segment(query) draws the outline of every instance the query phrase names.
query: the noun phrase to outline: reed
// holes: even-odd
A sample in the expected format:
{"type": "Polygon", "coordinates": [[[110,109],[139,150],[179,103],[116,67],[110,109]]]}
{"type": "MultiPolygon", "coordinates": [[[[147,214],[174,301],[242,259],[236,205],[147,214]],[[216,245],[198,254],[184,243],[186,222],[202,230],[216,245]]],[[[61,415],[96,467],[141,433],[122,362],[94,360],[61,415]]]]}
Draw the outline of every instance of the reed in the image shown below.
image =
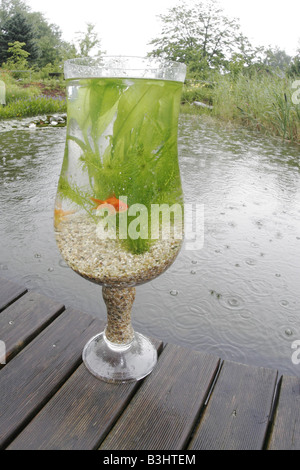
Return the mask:
{"type": "MultiPolygon", "coordinates": [[[[223,75],[215,76],[215,81],[213,87],[198,87],[200,92],[198,96],[205,103],[209,102],[213,105],[213,109],[209,112],[206,108],[197,109],[197,113],[208,113],[225,121],[232,121],[249,128],[254,129],[267,134],[281,137],[283,139],[295,142],[300,143],[300,104],[293,103],[292,96],[295,90],[292,87],[293,79],[286,77],[282,78],[273,73],[271,74],[260,74],[256,73],[251,76],[241,74],[234,79],[229,75],[223,75]],[[205,93],[206,89],[208,93],[206,97],[205,93]]],[[[186,96],[192,96],[190,91],[186,89],[186,96]]],[[[184,101],[188,103],[189,99],[184,101]]]]}

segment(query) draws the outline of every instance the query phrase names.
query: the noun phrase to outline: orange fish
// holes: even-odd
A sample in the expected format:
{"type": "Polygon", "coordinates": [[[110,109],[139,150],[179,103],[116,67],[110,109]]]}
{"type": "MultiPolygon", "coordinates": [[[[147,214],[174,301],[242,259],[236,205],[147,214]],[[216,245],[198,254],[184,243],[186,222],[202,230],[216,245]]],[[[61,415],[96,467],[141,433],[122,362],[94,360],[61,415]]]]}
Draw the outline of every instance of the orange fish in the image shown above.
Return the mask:
{"type": "Polygon", "coordinates": [[[56,229],[64,217],[66,217],[66,216],[74,213],[76,211],[65,211],[62,209],[60,204],[59,203],[58,207],[55,207],[54,212],[54,225],[56,229]]]}
{"type": "Polygon", "coordinates": [[[124,212],[128,210],[128,205],[124,202],[118,199],[114,195],[104,200],[102,200],[96,199],[92,197],[90,199],[97,205],[92,209],[98,209],[107,207],[109,211],[113,213],[118,212],[124,212]]]}

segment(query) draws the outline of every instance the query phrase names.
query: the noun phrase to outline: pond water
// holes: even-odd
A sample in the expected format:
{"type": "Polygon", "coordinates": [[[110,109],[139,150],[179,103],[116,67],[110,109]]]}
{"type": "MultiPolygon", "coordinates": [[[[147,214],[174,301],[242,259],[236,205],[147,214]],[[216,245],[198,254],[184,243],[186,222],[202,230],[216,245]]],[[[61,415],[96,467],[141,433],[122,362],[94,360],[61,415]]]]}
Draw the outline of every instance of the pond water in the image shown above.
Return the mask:
{"type": "MultiPolygon", "coordinates": [[[[194,251],[186,249],[185,243],[178,258],[168,271],[153,281],[137,288],[137,295],[133,310],[133,324],[136,331],[191,348],[209,352],[222,358],[249,364],[277,368],[281,374],[300,375],[300,366],[292,362],[293,342],[300,339],[300,154],[298,146],[239,129],[228,129],[197,116],[181,115],[179,130],[179,150],[182,179],[186,202],[202,204],[204,209],[204,227],[203,246],[194,251]]],[[[66,129],[8,129],[3,125],[0,131],[0,174],[1,178],[0,199],[0,277],[15,280],[29,288],[55,298],[65,304],[105,319],[106,315],[100,287],[83,279],[66,266],[56,246],[52,225],[54,199],[64,151],[66,129]]]]}

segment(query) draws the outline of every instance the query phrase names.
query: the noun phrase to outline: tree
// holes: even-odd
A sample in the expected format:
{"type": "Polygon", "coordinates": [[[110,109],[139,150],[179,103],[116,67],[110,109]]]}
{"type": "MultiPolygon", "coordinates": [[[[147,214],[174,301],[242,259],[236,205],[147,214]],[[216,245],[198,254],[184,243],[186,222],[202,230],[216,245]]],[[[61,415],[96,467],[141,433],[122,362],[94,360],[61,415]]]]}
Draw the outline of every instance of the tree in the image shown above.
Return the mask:
{"type": "Polygon", "coordinates": [[[273,48],[269,47],[265,52],[265,56],[263,60],[263,63],[271,68],[275,69],[279,69],[283,71],[287,70],[291,63],[291,56],[290,56],[283,50],[282,50],[278,47],[273,48]]]}
{"type": "Polygon", "coordinates": [[[61,38],[61,30],[57,25],[48,23],[45,19],[43,14],[39,12],[29,12],[27,15],[27,19],[32,26],[35,40],[38,51],[38,55],[36,61],[37,66],[41,68],[50,63],[53,64],[60,62],[64,56],[65,50],[67,47],[66,43],[61,38]]]}
{"type": "Polygon", "coordinates": [[[30,7],[23,1],[21,0],[1,0],[0,3],[0,25],[2,24],[15,13],[17,12],[26,13],[30,11],[30,7]]]}
{"type": "Polygon", "coordinates": [[[91,23],[87,23],[87,32],[81,32],[75,33],[78,35],[77,44],[79,51],[79,55],[82,57],[88,57],[94,55],[99,57],[104,53],[100,49],[101,42],[99,38],[98,39],[98,34],[94,31],[95,25],[91,23]]]}
{"type": "Polygon", "coordinates": [[[289,76],[298,77],[300,76],[300,38],[298,42],[298,47],[296,51],[296,55],[292,58],[288,71],[289,76]]]}
{"type": "Polygon", "coordinates": [[[11,16],[7,18],[1,26],[0,49],[0,63],[5,62],[9,57],[9,43],[13,43],[17,41],[25,43],[24,50],[27,51],[30,56],[29,59],[30,62],[34,62],[38,56],[38,49],[36,43],[34,39],[34,32],[32,27],[28,21],[25,14],[18,11],[11,16]]]}
{"type": "MultiPolygon", "coordinates": [[[[41,68],[48,64],[57,65],[67,58],[76,56],[77,53],[74,45],[62,40],[61,36],[62,34],[60,28],[54,24],[49,24],[42,13],[38,12],[33,12],[23,0],[0,0],[0,64],[8,58],[7,50],[8,48],[8,41],[4,33],[4,25],[18,13],[25,17],[30,26],[33,36],[36,50],[34,54],[30,50],[30,61],[41,68]]],[[[19,39],[19,41],[25,41],[25,38],[19,39]]]]}
{"type": "Polygon", "coordinates": [[[26,50],[22,50],[25,45],[25,43],[23,42],[16,41],[13,43],[9,43],[8,54],[9,52],[10,56],[5,64],[4,64],[6,68],[11,69],[16,69],[23,70],[27,68],[28,66],[28,56],[30,55],[26,50]]]}
{"type": "Polygon", "coordinates": [[[205,75],[209,69],[227,69],[232,54],[241,54],[245,63],[246,42],[248,49],[252,48],[249,42],[241,33],[239,22],[235,19],[231,19],[224,15],[223,11],[214,1],[208,0],[189,7],[184,3],[170,9],[166,15],[159,15],[163,25],[160,37],[154,39],[149,43],[155,47],[149,55],[152,56],[164,56],[171,60],[182,62],[188,64],[188,74],[194,76],[205,75]]]}
{"type": "Polygon", "coordinates": [[[295,76],[299,77],[300,75],[300,53],[294,57],[293,58],[291,62],[290,66],[288,70],[288,74],[291,76],[295,76]]]}

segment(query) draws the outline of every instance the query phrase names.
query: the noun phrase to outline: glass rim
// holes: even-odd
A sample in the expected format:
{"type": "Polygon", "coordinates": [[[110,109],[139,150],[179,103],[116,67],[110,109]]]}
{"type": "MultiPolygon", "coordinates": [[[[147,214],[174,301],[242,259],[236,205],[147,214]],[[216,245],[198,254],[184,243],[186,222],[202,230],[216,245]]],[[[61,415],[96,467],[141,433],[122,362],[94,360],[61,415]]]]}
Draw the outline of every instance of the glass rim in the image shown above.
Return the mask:
{"type": "Polygon", "coordinates": [[[64,73],[65,79],[100,78],[143,78],[184,82],[186,74],[186,66],[183,62],[178,62],[159,57],[150,57],[118,55],[106,55],[99,58],[84,57],[80,57],[69,59],[64,62],[64,73]]]}

